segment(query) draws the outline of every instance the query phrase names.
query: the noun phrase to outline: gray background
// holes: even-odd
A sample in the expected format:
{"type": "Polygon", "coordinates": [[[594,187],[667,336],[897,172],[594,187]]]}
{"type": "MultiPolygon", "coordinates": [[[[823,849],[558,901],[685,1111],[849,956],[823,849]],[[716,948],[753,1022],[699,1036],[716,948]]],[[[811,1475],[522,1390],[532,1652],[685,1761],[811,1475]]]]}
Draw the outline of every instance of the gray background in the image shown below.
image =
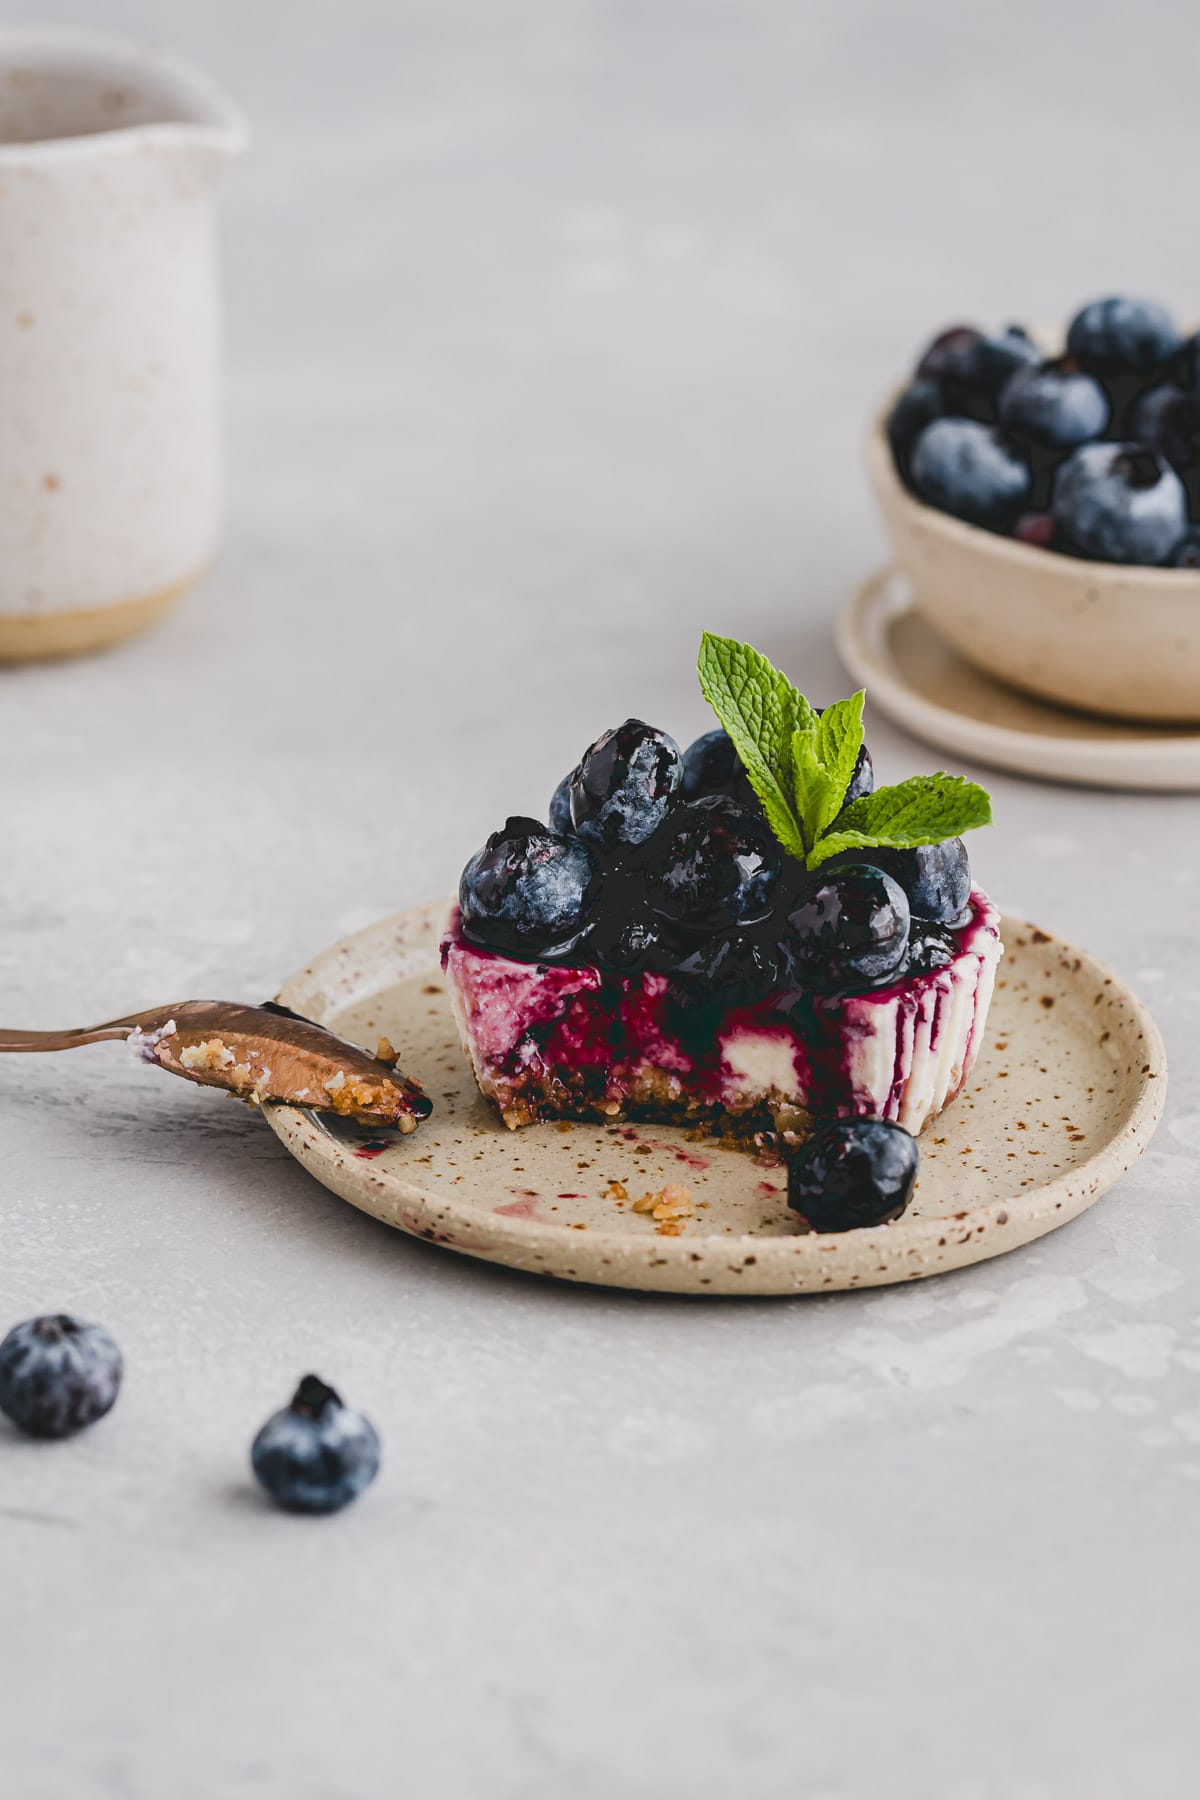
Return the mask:
{"type": "MultiPolygon", "coordinates": [[[[319,1190],[246,1111],[147,1074],[116,1050],[2,1068],[0,1322],[65,1305],[108,1322],[128,1352],[128,1384],[112,1420],[78,1442],[45,1450],[0,1432],[0,1781],[14,1800],[349,1800],[395,1794],[493,1800],[1100,1800],[1193,1794],[1200,1412],[1197,801],[1076,792],[992,778],[998,827],[975,846],[979,876],[999,897],[1106,957],[1156,1005],[1173,1063],[1169,1119],[1141,1166],[1091,1215],[1029,1251],[922,1287],[811,1302],[700,1305],[543,1286],[413,1245],[319,1190]],[[270,1514],[246,1483],[248,1438],[310,1363],[347,1390],[384,1432],[387,1474],[351,1514],[311,1524],[270,1514]]],[[[160,632],[103,661],[1,675],[0,1017],[49,1026],[196,992],[259,997],[339,933],[451,887],[464,857],[508,810],[536,810],[588,737],[631,712],[688,737],[706,722],[692,671],[702,625],[756,640],[819,699],[843,691],[829,619],[884,552],[859,463],[864,419],[922,339],[950,317],[1056,319],[1096,292],[1126,287],[1196,313],[1197,28],[1193,9],[1166,5],[530,4],[110,0],[110,23],[173,42],[222,77],[252,118],[255,148],[226,182],[231,490],[226,551],[210,580],[160,632]]],[[[938,765],[937,755],[874,719],[870,737],[884,777],[938,765]]]]}

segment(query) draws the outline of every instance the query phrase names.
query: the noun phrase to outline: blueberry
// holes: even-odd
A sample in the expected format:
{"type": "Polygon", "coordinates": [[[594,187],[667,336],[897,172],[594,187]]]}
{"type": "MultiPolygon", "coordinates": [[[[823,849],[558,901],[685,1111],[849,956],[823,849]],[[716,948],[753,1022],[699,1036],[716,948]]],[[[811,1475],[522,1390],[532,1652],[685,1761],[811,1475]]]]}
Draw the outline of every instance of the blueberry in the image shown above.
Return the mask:
{"type": "Polygon", "coordinates": [[[1067,348],[1085,370],[1104,375],[1130,370],[1147,371],[1175,356],[1183,346],[1183,340],[1167,310],[1157,303],[1121,297],[1109,297],[1086,304],[1075,316],[1068,329],[1067,348]]]}
{"type": "Polygon", "coordinates": [[[875,782],[872,759],[865,743],[860,749],[852,776],[846,791],[843,804],[847,804],[874,791],[875,782]]]}
{"type": "Polygon", "coordinates": [[[575,830],[592,843],[607,850],[643,844],[663,824],[681,782],[681,761],[677,744],[667,735],[634,718],[603,734],[584,755],[571,780],[571,813],[575,830]]]}
{"type": "Polygon", "coordinates": [[[662,844],[661,861],[654,885],[654,905],[669,918],[713,932],[763,915],[769,906],[782,862],[779,846],[760,811],[756,815],[725,795],[707,795],[678,807],[662,844]]]}
{"type": "Polygon", "coordinates": [[[623,891],[619,897],[606,891],[602,894],[595,922],[585,941],[584,954],[602,969],[623,977],[631,977],[652,969],[661,970],[669,966],[676,953],[664,922],[653,913],[644,898],[626,898],[623,891]]]}
{"type": "Polygon", "coordinates": [[[120,1349],[106,1330],[64,1314],[38,1317],[15,1326],[0,1343],[0,1409],[14,1424],[33,1437],[64,1438],[97,1421],[111,1409],[117,1397],[124,1369],[120,1349]]]}
{"type": "Polygon", "coordinates": [[[680,793],[687,801],[709,794],[726,794],[744,804],[757,804],[757,798],[731,738],[723,728],[718,727],[696,739],[683,754],[680,793]]]}
{"type": "Polygon", "coordinates": [[[879,1119],[845,1118],[823,1124],[790,1158],[788,1168],[788,1203],[816,1232],[837,1232],[879,1225],[900,1216],[909,1204],[919,1169],[919,1152],[915,1139],[900,1125],[879,1119]]]}
{"type": "Polygon", "coordinates": [[[960,923],[970,901],[971,873],[967,850],[961,838],[953,838],[939,843],[907,849],[876,849],[871,852],[872,862],[890,874],[904,890],[914,919],[950,924],[960,923]]]}
{"type": "Polygon", "coordinates": [[[1055,537],[1055,524],[1052,513],[1032,511],[1023,513],[1017,519],[1012,529],[1012,535],[1022,542],[1036,548],[1049,549],[1054,547],[1055,537]]]}
{"type": "Polygon", "coordinates": [[[1154,452],[1131,443],[1085,445],[1073,452],[1059,471],[1054,484],[1053,505],[1054,519],[1072,545],[1085,556],[1118,563],[1153,565],[1167,562],[1188,527],[1184,485],[1169,464],[1154,452]]]}
{"type": "Polygon", "coordinates": [[[913,484],[923,500],[966,521],[999,531],[1009,527],[1025,505],[1032,484],[1028,464],[995,430],[969,419],[944,418],[929,424],[918,439],[912,459],[913,484]]]}
{"type": "MultiPolygon", "coordinates": [[[[683,755],[681,794],[686,801],[713,793],[727,794],[751,811],[761,811],[761,804],[751,785],[731,739],[723,729],[717,728],[694,741],[683,755]]],[[[843,804],[872,792],[874,788],[874,771],[869,751],[864,743],[860,750],[843,804]]]]}
{"type": "Polygon", "coordinates": [[[1000,421],[1020,439],[1049,449],[1069,449],[1102,435],[1109,422],[1110,404],[1102,385],[1090,375],[1075,370],[1067,361],[1022,366],[1010,378],[999,395],[997,408],[1000,421]]]}
{"type": "Polygon", "coordinates": [[[1129,435],[1140,444],[1162,455],[1179,473],[1194,468],[1200,461],[1200,396],[1190,393],[1171,383],[1162,383],[1144,390],[1133,403],[1129,417],[1129,435]]]}
{"type": "Polygon", "coordinates": [[[995,420],[999,394],[1019,370],[1040,365],[1041,353],[1021,327],[1010,327],[997,336],[977,335],[973,340],[963,339],[949,346],[944,357],[941,384],[948,411],[986,422],[995,420]]]}
{"type": "Polygon", "coordinates": [[[802,985],[821,991],[832,991],[879,982],[895,974],[903,962],[908,946],[911,916],[907,895],[897,881],[880,867],[861,862],[814,876],[817,885],[803,888],[788,914],[783,938],[802,985]]]}
{"type": "Polygon", "coordinates": [[[886,432],[898,471],[906,482],[909,478],[911,455],[916,440],[925,426],[945,413],[946,405],[940,386],[932,378],[915,379],[899,396],[890,411],[886,424],[886,432]]]}
{"type": "Polygon", "coordinates": [[[767,933],[760,937],[738,933],[711,936],[679,961],[672,970],[673,977],[691,1000],[717,1003],[722,1007],[749,1006],[770,998],[786,985],[788,974],[780,947],[767,933]]]}
{"type": "Polygon", "coordinates": [[[458,888],[464,935],[491,948],[535,954],[566,947],[584,926],[594,873],[591,854],[580,841],[556,836],[538,821],[510,817],[503,830],[492,835],[465,867],[458,888]]]}
{"type": "Polygon", "coordinates": [[[374,1480],[380,1465],[380,1442],[374,1427],[360,1414],[344,1406],[338,1394],[313,1374],[303,1377],[289,1406],[273,1415],[257,1434],[250,1453],[254,1474],[270,1497],[287,1510],[306,1513],[330,1513],[342,1509],[374,1480]]]}
{"type": "Polygon", "coordinates": [[[557,786],[551,798],[548,813],[548,820],[551,831],[558,836],[566,836],[572,829],[570,802],[570,789],[574,771],[564,777],[557,786]]]}
{"type": "Polygon", "coordinates": [[[1185,342],[1177,362],[1177,379],[1189,391],[1200,395],[1200,332],[1192,334],[1185,342]]]}
{"type": "Polygon", "coordinates": [[[1185,536],[1176,547],[1171,558],[1171,563],[1174,567],[1192,570],[1200,569],[1200,530],[1193,528],[1185,536]]]}
{"type": "Polygon", "coordinates": [[[945,967],[955,960],[958,950],[953,936],[945,926],[914,918],[911,929],[905,971],[910,976],[924,975],[945,967]]]}
{"type": "Polygon", "coordinates": [[[983,339],[984,334],[975,327],[961,324],[946,328],[932,340],[920,357],[915,372],[916,379],[939,383],[944,380],[952,363],[974,349],[983,339]]]}

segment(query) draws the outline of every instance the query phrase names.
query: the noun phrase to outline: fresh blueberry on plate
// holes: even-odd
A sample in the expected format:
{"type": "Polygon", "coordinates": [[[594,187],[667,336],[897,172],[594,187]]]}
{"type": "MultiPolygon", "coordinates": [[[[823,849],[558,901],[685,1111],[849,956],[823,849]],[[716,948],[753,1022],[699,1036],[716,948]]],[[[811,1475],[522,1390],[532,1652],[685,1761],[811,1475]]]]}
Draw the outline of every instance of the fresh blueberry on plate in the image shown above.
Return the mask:
{"type": "Polygon", "coordinates": [[[122,1354],[108,1331],[64,1313],[36,1317],[14,1327],[0,1343],[0,1410],[27,1435],[55,1439],[69,1436],[94,1423],[110,1410],[118,1396],[123,1370],[122,1354]]]}
{"type": "Polygon", "coordinates": [[[380,1465],[380,1439],[367,1418],[344,1405],[336,1391],[312,1374],[302,1379],[289,1406],[273,1415],[256,1436],[250,1453],[253,1470],[264,1490],[282,1509],[319,1515],[339,1511],[353,1500],[374,1480],[380,1465]]]}
{"type": "Polygon", "coordinates": [[[909,1204],[918,1174],[919,1152],[915,1139],[901,1125],[880,1119],[843,1118],[821,1125],[794,1153],[788,1163],[788,1204],[817,1232],[837,1232],[877,1226],[900,1216],[909,1204]]]}

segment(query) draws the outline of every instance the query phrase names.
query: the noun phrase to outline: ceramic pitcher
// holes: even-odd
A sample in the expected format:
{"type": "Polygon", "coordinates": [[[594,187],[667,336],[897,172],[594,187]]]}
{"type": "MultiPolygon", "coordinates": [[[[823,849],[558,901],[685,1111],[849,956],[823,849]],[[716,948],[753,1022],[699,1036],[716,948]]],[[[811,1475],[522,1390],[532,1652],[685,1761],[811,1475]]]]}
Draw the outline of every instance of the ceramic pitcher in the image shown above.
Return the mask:
{"type": "Polygon", "coordinates": [[[205,569],[215,549],[220,505],[219,322],[214,196],[222,165],[245,144],[245,127],[235,108],[202,75],[168,55],[81,32],[0,28],[0,661],[68,654],[116,641],[150,623],[205,569]]]}

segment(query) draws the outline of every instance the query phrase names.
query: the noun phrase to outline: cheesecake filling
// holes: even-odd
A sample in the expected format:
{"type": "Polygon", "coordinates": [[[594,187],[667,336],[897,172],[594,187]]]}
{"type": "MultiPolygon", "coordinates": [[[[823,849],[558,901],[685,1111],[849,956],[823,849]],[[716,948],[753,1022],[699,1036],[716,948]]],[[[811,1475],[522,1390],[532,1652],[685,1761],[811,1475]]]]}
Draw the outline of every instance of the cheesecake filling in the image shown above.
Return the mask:
{"type": "Polygon", "coordinates": [[[639,1118],[731,1124],[794,1136],[814,1117],[854,1115],[890,1118],[916,1134],[960,1092],[978,1056],[1001,949],[997,911],[982,890],[973,888],[966,921],[956,932],[956,956],[946,967],[859,993],[826,995],[796,989],[739,1009],[687,995],[660,972],[620,978],[591,964],[568,966],[514,960],[464,941],[456,911],[441,949],[459,1033],[481,1089],[512,1128],[543,1118],[639,1118]]]}

